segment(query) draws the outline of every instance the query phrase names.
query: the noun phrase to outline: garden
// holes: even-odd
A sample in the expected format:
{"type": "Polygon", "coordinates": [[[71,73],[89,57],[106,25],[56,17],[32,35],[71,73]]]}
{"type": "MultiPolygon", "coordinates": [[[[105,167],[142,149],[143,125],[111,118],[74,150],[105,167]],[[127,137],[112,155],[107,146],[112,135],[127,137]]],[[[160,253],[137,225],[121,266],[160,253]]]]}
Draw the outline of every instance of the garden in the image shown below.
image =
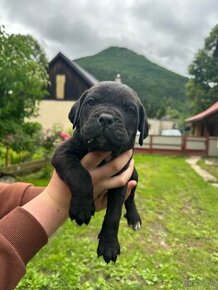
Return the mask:
{"type": "MultiPolygon", "coordinates": [[[[217,189],[202,180],[189,166],[183,157],[136,154],[135,159],[136,166],[139,172],[140,180],[138,186],[136,201],[142,220],[142,227],[140,231],[135,232],[127,226],[125,218],[121,220],[119,236],[121,247],[121,253],[116,263],[105,264],[101,257],[97,257],[96,251],[98,242],[97,237],[104,215],[104,211],[96,213],[88,226],[78,226],[69,220],[62,226],[49,242],[34,258],[28,265],[26,277],[19,283],[16,289],[40,290],[47,289],[79,289],[104,289],[184,289],[218,289],[218,226],[217,219],[218,197],[217,189]]],[[[21,178],[22,180],[38,185],[46,185],[52,168],[46,168],[35,174],[21,178]]]]}

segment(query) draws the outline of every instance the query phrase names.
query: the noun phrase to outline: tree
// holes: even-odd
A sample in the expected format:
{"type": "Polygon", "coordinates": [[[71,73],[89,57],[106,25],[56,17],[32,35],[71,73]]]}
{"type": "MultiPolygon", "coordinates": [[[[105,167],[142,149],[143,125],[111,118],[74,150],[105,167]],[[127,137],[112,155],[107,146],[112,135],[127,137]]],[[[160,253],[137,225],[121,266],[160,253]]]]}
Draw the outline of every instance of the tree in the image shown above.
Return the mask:
{"type": "MultiPolygon", "coordinates": [[[[6,33],[4,27],[0,27],[0,137],[1,143],[6,144],[10,143],[10,146],[16,148],[16,151],[22,150],[25,143],[27,144],[32,142],[24,142],[28,139],[29,126],[26,122],[29,118],[36,115],[39,101],[47,94],[48,80],[47,65],[47,61],[44,53],[37,42],[31,36],[17,35],[10,35],[6,33]]],[[[38,128],[37,126],[32,126],[32,128],[38,128]]]]}
{"type": "Polygon", "coordinates": [[[193,113],[197,113],[203,111],[218,100],[218,24],[212,30],[209,35],[204,42],[204,47],[198,51],[195,57],[193,63],[189,67],[189,73],[191,76],[186,88],[187,90],[187,95],[190,96],[193,113]]]}

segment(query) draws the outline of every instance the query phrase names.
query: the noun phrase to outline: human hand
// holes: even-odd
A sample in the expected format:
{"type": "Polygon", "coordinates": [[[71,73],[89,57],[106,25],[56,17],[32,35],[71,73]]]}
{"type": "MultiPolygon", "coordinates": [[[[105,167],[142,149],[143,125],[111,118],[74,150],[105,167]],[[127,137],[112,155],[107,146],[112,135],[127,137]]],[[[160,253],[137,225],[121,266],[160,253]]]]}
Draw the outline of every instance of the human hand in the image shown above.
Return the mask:
{"type": "Polygon", "coordinates": [[[107,192],[109,189],[123,186],[127,184],[128,186],[126,197],[127,198],[131,192],[131,189],[135,187],[137,183],[135,180],[129,180],[132,174],[134,167],[134,160],[132,159],[128,167],[125,171],[118,175],[114,176],[116,174],[125,166],[130,159],[132,155],[132,149],[123,153],[119,156],[105,164],[101,166],[98,165],[109,156],[110,156],[110,152],[95,151],[89,153],[82,158],[81,163],[89,172],[92,179],[94,195],[94,199],[96,211],[98,211],[106,207],[107,203],[107,192]]]}
{"type": "MultiPolygon", "coordinates": [[[[106,152],[98,151],[90,152],[83,157],[81,163],[84,168],[88,170],[91,177],[92,178],[94,199],[96,211],[98,211],[106,207],[107,203],[107,191],[112,188],[123,186],[128,182],[128,187],[126,197],[128,197],[130,193],[132,188],[136,186],[136,181],[132,180],[129,181],[133,171],[134,167],[134,162],[132,158],[129,165],[127,169],[120,174],[115,176],[127,163],[130,159],[132,155],[132,149],[123,153],[117,157],[101,166],[99,166],[104,159],[110,156],[110,152],[106,152]]],[[[67,185],[60,179],[55,170],[51,179],[47,187],[48,191],[59,206],[69,209],[69,205],[71,197],[70,191],[67,185]]]]}

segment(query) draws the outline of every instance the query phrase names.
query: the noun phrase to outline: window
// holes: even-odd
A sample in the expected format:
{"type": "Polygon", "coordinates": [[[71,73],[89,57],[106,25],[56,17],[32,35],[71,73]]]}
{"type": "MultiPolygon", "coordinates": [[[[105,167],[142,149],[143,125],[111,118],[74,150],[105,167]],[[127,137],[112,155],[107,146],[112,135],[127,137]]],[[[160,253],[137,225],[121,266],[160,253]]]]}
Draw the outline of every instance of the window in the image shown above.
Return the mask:
{"type": "Polygon", "coordinates": [[[65,91],[65,85],[66,77],[67,76],[63,75],[58,74],[57,76],[56,74],[56,98],[59,99],[64,99],[65,91]]]}

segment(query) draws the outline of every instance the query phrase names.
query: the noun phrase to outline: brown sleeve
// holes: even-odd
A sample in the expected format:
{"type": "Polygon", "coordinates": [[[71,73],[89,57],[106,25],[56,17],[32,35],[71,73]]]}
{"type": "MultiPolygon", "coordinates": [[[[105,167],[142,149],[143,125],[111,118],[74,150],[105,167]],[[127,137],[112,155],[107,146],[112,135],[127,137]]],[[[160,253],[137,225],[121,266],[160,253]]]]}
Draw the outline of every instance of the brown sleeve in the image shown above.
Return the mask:
{"type": "Polygon", "coordinates": [[[43,188],[44,187],[37,187],[27,183],[17,182],[18,183],[10,184],[0,183],[0,219],[18,206],[22,206],[23,205],[35,197],[40,193],[42,192],[43,188]]]}
{"type": "Polygon", "coordinates": [[[1,285],[0,289],[6,290],[10,290],[15,288],[18,283],[25,273],[25,267],[29,260],[47,243],[48,239],[46,233],[38,221],[28,212],[20,207],[18,207],[12,211],[8,214],[3,217],[0,221],[0,285],[1,285]]]}

